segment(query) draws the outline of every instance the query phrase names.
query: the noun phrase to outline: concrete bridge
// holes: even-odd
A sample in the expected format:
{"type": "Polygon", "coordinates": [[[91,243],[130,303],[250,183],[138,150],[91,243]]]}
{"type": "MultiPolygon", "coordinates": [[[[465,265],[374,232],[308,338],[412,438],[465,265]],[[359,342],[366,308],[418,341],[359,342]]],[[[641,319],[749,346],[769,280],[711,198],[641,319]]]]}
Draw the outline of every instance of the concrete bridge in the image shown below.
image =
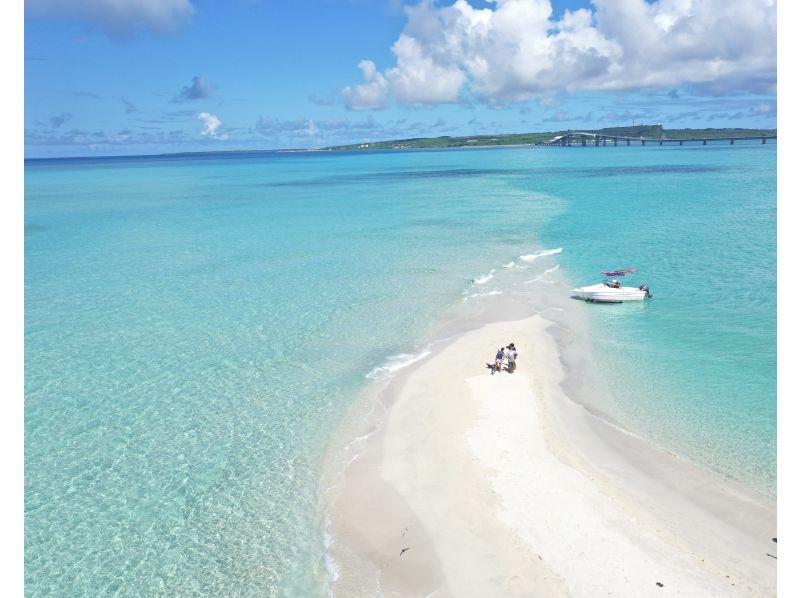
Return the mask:
{"type": "Polygon", "coordinates": [[[536,143],[537,146],[570,146],[579,144],[584,147],[588,145],[605,146],[610,142],[615,146],[624,142],[625,145],[630,146],[632,141],[643,146],[648,143],[661,145],[668,144],[701,143],[706,146],[709,141],[728,141],[732,146],[736,140],[761,140],[764,145],[767,139],[777,139],[777,135],[767,136],[750,136],[715,138],[678,139],[634,137],[585,132],[573,132],[557,136],[547,141],[536,143]]]}

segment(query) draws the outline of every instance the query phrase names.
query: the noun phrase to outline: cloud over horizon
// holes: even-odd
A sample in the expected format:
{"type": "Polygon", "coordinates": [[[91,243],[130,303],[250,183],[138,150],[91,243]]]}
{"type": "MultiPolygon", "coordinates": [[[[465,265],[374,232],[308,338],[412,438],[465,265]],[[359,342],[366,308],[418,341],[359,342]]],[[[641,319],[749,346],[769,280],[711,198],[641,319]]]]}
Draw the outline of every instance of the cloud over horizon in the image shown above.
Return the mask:
{"type": "Polygon", "coordinates": [[[137,30],[146,29],[161,33],[172,31],[190,20],[196,11],[190,0],[68,0],[25,0],[26,17],[35,17],[51,19],[71,19],[85,21],[99,26],[112,35],[128,35],[137,30]]]}
{"type": "Polygon", "coordinates": [[[200,132],[202,136],[213,138],[226,139],[225,135],[218,136],[217,133],[219,129],[222,125],[222,121],[216,116],[207,112],[202,112],[197,115],[197,118],[203,122],[203,126],[200,132]]]}
{"type": "Polygon", "coordinates": [[[560,20],[554,19],[550,0],[497,0],[493,7],[478,9],[463,0],[442,7],[427,0],[405,8],[407,23],[391,49],[397,62],[381,72],[373,61],[365,58],[358,64],[364,82],[341,89],[345,104],[350,110],[377,110],[392,102],[423,105],[464,102],[467,95],[493,106],[536,99],[561,90],[625,91],[687,86],[710,95],[741,92],[774,94],[776,85],[776,2],[766,0],[592,0],[592,9],[566,10],[560,20]]]}

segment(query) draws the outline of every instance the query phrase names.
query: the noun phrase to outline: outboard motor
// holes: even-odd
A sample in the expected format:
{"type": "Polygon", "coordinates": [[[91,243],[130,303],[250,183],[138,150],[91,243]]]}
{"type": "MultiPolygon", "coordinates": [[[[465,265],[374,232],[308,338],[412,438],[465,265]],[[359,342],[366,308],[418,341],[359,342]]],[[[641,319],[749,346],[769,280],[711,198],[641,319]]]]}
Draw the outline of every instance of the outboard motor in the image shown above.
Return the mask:
{"type": "Polygon", "coordinates": [[[649,286],[645,283],[639,287],[639,290],[644,291],[645,293],[646,298],[652,298],[652,296],[649,291],[649,286]]]}

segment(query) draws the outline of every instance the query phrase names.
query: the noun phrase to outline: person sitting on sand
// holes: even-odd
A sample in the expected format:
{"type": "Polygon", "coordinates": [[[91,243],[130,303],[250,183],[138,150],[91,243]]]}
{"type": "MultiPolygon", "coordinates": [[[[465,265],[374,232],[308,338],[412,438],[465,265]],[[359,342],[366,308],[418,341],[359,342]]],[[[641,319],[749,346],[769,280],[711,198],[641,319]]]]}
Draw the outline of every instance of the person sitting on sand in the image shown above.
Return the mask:
{"type": "Polygon", "coordinates": [[[513,342],[506,348],[508,349],[506,354],[507,360],[507,373],[513,374],[516,368],[516,362],[517,352],[513,342]]]}
{"type": "Polygon", "coordinates": [[[498,372],[502,370],[502,364],[504,356],[504,350],[502,347],[498,349],[495,359],[495,366],[492,372],[492,376],[496,371],[498,372]]]}

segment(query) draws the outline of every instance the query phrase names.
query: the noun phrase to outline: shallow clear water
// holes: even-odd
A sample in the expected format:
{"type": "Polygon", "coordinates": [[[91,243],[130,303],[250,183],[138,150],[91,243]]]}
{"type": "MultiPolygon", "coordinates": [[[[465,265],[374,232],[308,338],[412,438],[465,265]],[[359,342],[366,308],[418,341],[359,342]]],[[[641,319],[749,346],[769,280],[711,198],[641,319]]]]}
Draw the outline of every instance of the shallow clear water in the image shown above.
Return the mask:
{"type": "Polygon", "coordinates": [[[614,392],[615,416],[686,456],[771,494],[775,475],[775,146],[743,145],[698,148],[553,148],[344,154],[279,154],[27,162],[26,167],[25,325],[26,583],[29,595],[318,595],[326,590],[322,518],[317,505],[317,482],[324,447],[343,412],[377,367],[402,363],[392,355],[414,353],[445,307],[479,292],[511,292],[503,265],[515,259],[533,279],[556,264],[570,285],[594,283],[601,268],[639,267],[656,298],[645,305],[585,305],[597,357],[614,392]],[[517,258],[547,247],[564,251],[529,262],[517,258]]]}
{"type": "Polygon", "coordinates": [[[628,147],[593,154],[579,151],[571,158],[572,180],[550,178],[536,189],[557,195],[569,203],[564,213],[536,233],[545,242],[560,242],[566,246],[562,261],[577,286],[598,280],[598,270],[632,267],[641,270],[625,284],[649,283],[654,299],[642,305],[585,305],[593,331],[594,354],[609,383],[621,419],[666,446],[745,481],[769,494],[774,494],[776,452],[776,204],[775,148],[755,144],[638,148],[631,161],[624,160],[628,147]]]}

